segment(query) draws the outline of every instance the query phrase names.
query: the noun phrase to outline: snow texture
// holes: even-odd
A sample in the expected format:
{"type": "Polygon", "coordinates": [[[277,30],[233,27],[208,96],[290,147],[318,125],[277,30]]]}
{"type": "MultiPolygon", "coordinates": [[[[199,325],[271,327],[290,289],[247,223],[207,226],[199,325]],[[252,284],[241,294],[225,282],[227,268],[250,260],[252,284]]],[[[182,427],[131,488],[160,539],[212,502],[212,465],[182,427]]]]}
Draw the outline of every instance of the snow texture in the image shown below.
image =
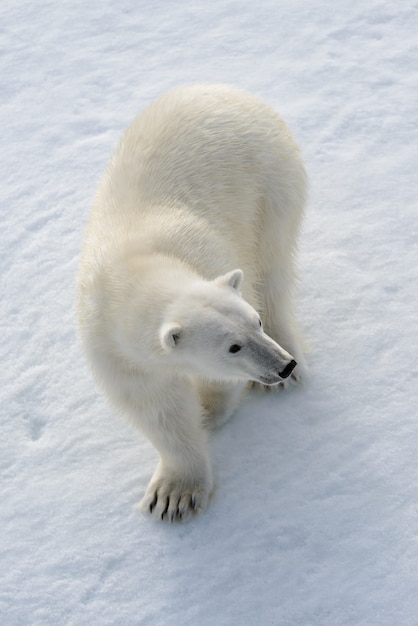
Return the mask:
{"type": "Polygon", "coordinates": [[[0,467],[1,475],[0,546],[0,624],[7,626],[45,625],[247,626],[415,626],[418,622],[418,409],[417,404],[418,162],[418,2],[286,0],[195,0],[187,2],[137,0],[3,1],[0,7],[1,239],[0,245],[1,307],[0,467]],[[250,396],[234,418],[211,439],[218,488],[206,514],[186,525],[162,525],[141,516],[136,507],[156,463],[156,454],[148,442],[112,411],[95,387],[84,361],[75,326],[74,285],[84,228],[98,181],[121,133],[137,112],[161,93],[179,84],[199,82],[230,82],[263,97],[284,116],[302,147],[312,187],[301,244],[298,310],[310,347],[308,385],[279,395],[250,396]]]}

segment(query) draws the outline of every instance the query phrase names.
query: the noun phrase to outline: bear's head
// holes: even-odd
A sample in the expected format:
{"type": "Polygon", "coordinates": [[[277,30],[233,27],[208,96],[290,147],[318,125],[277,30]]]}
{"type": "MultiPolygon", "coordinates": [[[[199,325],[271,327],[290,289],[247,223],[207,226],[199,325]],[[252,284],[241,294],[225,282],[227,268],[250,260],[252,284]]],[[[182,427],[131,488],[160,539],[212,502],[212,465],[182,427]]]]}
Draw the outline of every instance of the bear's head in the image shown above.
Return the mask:
{"type": "Polygon", "coordinates": [[[166,359],[181,372],[214,380],[228,381],[249,380],[269,385],[275,384],[288,377],[296,364],[293,357],[264,332],[260,316],[241,295],[240,288],[243,278],[243,272],[238,269],[221,276],[212,281],[196,281],[170,306],[160,329],[160,342],[166,359]]]}

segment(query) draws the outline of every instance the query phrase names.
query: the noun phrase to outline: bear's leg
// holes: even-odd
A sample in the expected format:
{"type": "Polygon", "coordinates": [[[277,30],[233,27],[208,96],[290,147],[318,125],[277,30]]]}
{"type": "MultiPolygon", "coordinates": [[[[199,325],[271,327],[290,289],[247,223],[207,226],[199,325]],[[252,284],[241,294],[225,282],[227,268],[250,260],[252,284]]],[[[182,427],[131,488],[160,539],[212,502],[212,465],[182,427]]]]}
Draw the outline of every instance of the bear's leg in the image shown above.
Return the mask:
{"type": "Polygon", "coordinates": [[[228,420],[238,407],[245,393],[246,386],[246,382],[218,383],[204,383],[200,382],[198,386],[199,394],[204,409],[203,420],[203,425],[205,429],[211,432],[223,425],[228,420]]]}
{"type": "Polygon", "coordinates": [[[203,512],[208,504],[213,487],[212,471],[207,444],[207,436],[202,427],[201,422],[202,409],[196,392],[187,384],[177,380],[175,385],[162,383],[154,415],[150,418],[141,419],[141,428],[160,454],[160,461],[140,505],[141,509],[159,519],[171,521],[184,521],[193,514],[203,512]]]}
{"type": "Polygon", "coordinates": [[[303,170],[295,166],[293,190],[289,191],[286,200],[274,191],[274,183],[272,183],[270,192],[260,205],[260,238],[257,254],[258,275],[257,290],[261,305],[260,311],[265,332],[294,357],[297,364],[291,375],[279,387],[286,387],[293,381],[303,381],[306,371],[306,364],[301,341],[293,311],[293,298],[296,279],[295,262],[295,246],[298,236],[299,225],[303,212],[305,185],[303,170]]]}
{"type": "Polygon", "coordinates": [[[293,313],[292,292],[293,275],[290,269],[285,269],[279,262],[277,267],[264,275],[260,283],[260,292],[262,304],[262,317],[265,332],[294,357],[297,363],[296,367],[289,378],[282,382],[279,387],[286,387],[292,382],[303,382],[306,374],[306,362],[303,352],[302,342],[293,313]]]}

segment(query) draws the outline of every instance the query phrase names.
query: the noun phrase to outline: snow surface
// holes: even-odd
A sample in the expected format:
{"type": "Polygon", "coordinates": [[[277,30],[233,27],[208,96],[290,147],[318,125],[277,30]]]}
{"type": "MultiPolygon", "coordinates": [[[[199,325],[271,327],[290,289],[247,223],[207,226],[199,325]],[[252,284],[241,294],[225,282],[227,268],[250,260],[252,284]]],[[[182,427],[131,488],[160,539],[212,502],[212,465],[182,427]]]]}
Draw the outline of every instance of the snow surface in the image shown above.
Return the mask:
{"type": "Polygon", "coordinates": [[[1,244],[1,388],[0,623],[5,626],[59,625],[344,626],[413,626],[418,624],[418,369],[417,365],[418,195],[418,2],[278,0],[197,0],[182,2],[138,0],[4,1],[0,4],[1,244]],[[155,465],[156,455],[150,444],[113,413],[93,384],[81,352],[74,319],[74,284],[84,227],[99,177],[124,128],[148,102],[174,85],[199,82],[230,82],[262,96],[284,116],[302,146],[311,182],[311,195],[301,245],[298,309],[310,346],[310,380],[306,386],[279,395],[251,396],[232,420],[211,439],[218,489],[206,514],[186,525],[169,526],[142,517],[136,508],[155,465]]]}

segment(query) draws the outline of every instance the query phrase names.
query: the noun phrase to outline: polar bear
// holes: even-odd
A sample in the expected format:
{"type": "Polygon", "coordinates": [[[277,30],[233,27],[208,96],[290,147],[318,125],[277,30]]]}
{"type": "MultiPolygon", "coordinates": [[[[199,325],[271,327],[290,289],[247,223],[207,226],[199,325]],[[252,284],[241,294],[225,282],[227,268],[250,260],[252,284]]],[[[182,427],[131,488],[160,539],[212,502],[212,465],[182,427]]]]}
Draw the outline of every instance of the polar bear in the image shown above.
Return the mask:
{"type": "Polygon", "coordinates": [[[136,423],[158,452],[161,459],[141,502],[142,509],[163,520],[183,520],[205,509],[214,487],[207,441],[208,432],[228,419],[237,407],[250,383],[277,388],[304,377],[305,362],[292,305],[295,280],[295,249],[306,197],[306,174],[299,150],[283,120],[265,102],[234,87],[200,85],[180,88],[162,96],[135,119],[122,138],[100,184],[87,228],[78,280],[78,315],[81,337],[94,375],[113,405],[136,423]]]}

